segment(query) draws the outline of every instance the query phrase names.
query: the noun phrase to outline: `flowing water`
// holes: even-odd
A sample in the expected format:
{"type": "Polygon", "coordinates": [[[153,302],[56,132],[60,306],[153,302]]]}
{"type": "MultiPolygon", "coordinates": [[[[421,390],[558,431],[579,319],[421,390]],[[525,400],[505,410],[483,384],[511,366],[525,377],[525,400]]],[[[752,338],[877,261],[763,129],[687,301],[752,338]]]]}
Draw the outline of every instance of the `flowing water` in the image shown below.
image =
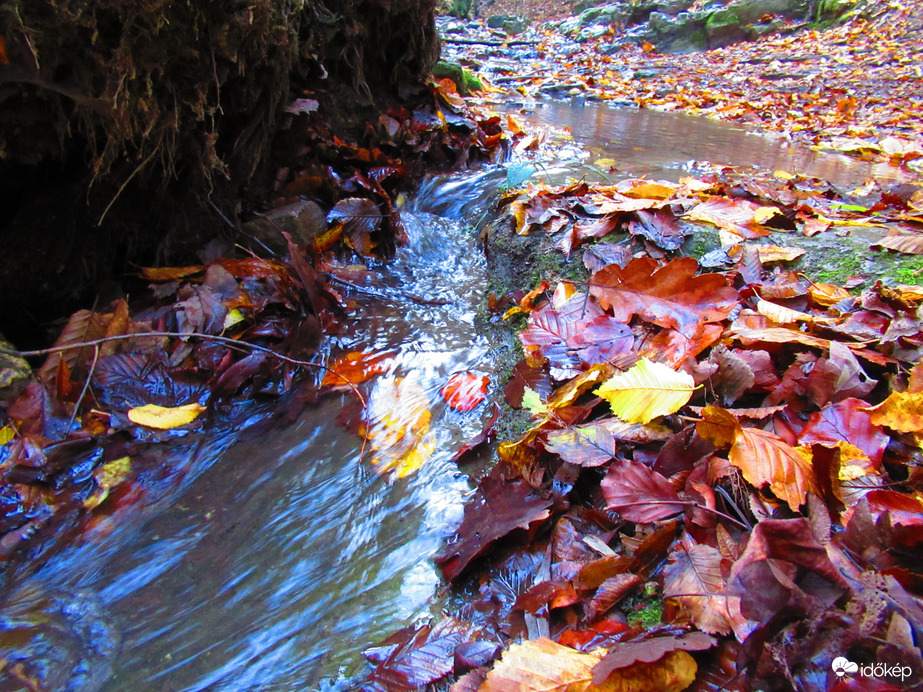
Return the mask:
{"type": "MultiPolygon", "coordinates": [[[[377,268],[375,287],[348,295],[356,306],[348,330],[331,345],[337,349],[394,353],[391,368],[371,387],[385,387],[402,377],[419,385],[431,410],[430,437],[436,451],[417,473],[396,480],[378,475],[361,455],[360,439],[335,421],[341,409],[353,403],[352,393],[328,397],[293,423],[260,436],[246,435],[229,449],[222,441],[194,456],[201,468],[173,502],[138,526],[110,527],[110,535],[85,540],[54,557],[39,571],[16,584],[0,615],[0,658],[24,650],[40,671],[43,690],[177,690],[292,691],[346,688],[345,678],[362,670],[358,652],[419,617],[426,616],[441,580],[431,558],[459,522],[471,484],[451,459],[454,453],[484,426],[489,406],[464,414],[447,408],[438,393],[450,373],[471,369],[490,376],[495,389],[500,387],[487,340],[475,329],[477,311],[483,306],[486,269],[474,228],[490,214],[498,188],[508,183],[511,169],[493,168],[472,174],[432,177],[403,212],[411,243],[392,264],[377,268]],[[445,304],[426,304],[410,296],[419,296],[445,304]]],[[[895,178],[894,169],[873,170],[870,165],[792,148],[717,123],[648,112],[550,105],[529,117],[571,129],[586,146],[572,149],[578,163],[547,162],[542,175],[580,175],[587,161],[602,156],[615,157],[622,172],[667,178],[688,174],[695,161],[780,168],[834,178],[841,184],[857,184],[873,173],[895,178]]],[[[0,690],[21,689],[9,680],[0,679],[0,690]]]]}

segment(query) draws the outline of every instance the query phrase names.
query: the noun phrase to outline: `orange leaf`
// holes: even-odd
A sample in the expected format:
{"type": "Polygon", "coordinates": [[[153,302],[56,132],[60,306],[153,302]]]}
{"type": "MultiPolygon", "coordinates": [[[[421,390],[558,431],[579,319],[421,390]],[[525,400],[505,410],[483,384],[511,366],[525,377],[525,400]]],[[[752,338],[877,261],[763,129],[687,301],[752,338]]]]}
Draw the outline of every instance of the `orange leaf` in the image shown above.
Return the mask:
{"type": "Polygon", "coordinates": [[[481,692],[594,692],[680,692],[693,683],[697,669],[696,661],[684,650],[671,651],[655,662],[640,662],[615,670],[600,684],[593,684],[593,668],[606,652],[600,649],[590,653],[582,653],[545,638],[540,638],[511,646],[488,674],[484,683],[480,688],[481,692]]]}
{"type": "Polygon", "coordinates": [[[328,364],[328,371],[320,386],[343,386],[349,383],[356,385],[365,382],[374,376],[385,372],[390,365],[393,355],[387,352],[381,353],[366,353],[354,351],[339,356],[328,364]]]}
{"type": "Polygon", "coordinates": [[[869,412],[871,423],[890,428],[899,432],[923,432],[923,393],[891,392],[887,399],[877,406],[859,409],[869,412]]]}
{"type": "Polygon", "coordinates": [[[804,449],[795,449],[775,434],[755,428],[742,428],[738,433],[730,452],[729,459],[731,463],[741,469],[745,479],[757,488],[767,485],[777,497],[784,501],[795,511],[804,503],[808,492],[819,493],[809,455],[804,449]]]}
{"type": "Polygon", "coordinates": [[[464,412],[471,411],[483,402],[486,396],[489,377],[468,372],[460,372],[452,375],[444,387],[439,392],[451,408],[464,412]]]}
{"type": "Polygon", "coordinates": [[[717,448],[728,448],[733,444],[741,428],[736,418],[726,409],[716,406],[707,406],[702,411],[703,420],[696,423],[696,431],[698,435],[709,442],[717,448]]]}

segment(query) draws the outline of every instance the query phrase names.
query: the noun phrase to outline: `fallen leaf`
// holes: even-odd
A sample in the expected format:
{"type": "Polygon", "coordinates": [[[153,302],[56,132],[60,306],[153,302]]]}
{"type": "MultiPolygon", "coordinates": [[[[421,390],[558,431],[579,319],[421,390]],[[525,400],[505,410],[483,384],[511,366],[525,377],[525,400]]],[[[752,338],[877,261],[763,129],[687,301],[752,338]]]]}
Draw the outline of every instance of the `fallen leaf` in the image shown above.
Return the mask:
{"type": "Polygon", "coordinates": [[[795,513],[805,501],[806,493],[819,494],[809,456],[805,456],[802,450],[793,448],[777,435],[766,431],[754,428],[742,428],[738,431],[728,459],[732,464],[741,469],[745,479],[758,489],[767,484],[777,498],[785,501],[795,513]]]}
{"type": "Polygon", "coordinates": [[[697,260],[688,257],[673,260],[661,267],[649,256],[632,260],[624,269],[610,264],[591,276],[589,292],[598,299],[603,309],[611,309],[616,320],[627,324],[634,315],[659,326],[675,328],[690,340],[700,336],[706,323],[724,320],[738,303],[737,291],[728,285],[727,277],[716,274],[695,275],[698,268],[697,260]]]}
{"type": "Polygon", "coordinates": [[[603,464],[615,456],[618,442],[627,442],[641,444],[666,440],[670,435],[669,430],[661,426],[631,424],[615,418],[610,418],[583,425],[570,426],[547,434],[545,446],[547,450],[560,456],[569,463],[584,467],[595,467],[603,464]]]}
{"type": "Polygon", "coordinates": [[[527,529],[533,524],[549,517],[553,499],[540,496],[526,483],[520,480],[508,481],[489,475],[480,482],[474,498],[466,505],[462,522],[457,533],[458,539],[448,545],[446,551],[435,560],[441,566],[445,577],[450,583],[460,575],[471,561],[487,552],[495,541],[505,536],[516,529],[527,529]]]}
{"type": "Polygon", "coordinates": [[[689,401],[696,386],[691,376],[684,372],[675,371],[664,365],[642,358],[635,366],[623,373],[613,376],[593,392],[608,401],[614,414],[626,422],[646,424],[657,417],[674,413],[689,401]]]}
{"type": "Polygon", "coordinates": [[[705,221],[720,228],[731,232],[744,239],[753,239],[768,236],[769,232],[761,224],[777,213],[778,208],[763,206],[749,200],[737,198],[712,197],[690,209],[686,215],[686,219],[705,221]]]}
{"type": "Polygon", "coordinates": [[[93,476],[98,486],[94,493],[84,500],[83,505],[85,509],[92,509],[100,505],[108,496],[111,489],[125,481],[131,473],[131,457],[123,457],[106,463],[94,470],[93,476]]]}
{"type": "Polygon", "coordinates": [[[352,351],[338,356],[327,364],[327,371],[320,386],[344,386],[360,384],[379,374],[386,372],[393,361],[394,354],[390,352],[370,352],[352,351]]]}
{"type": "Polygon", "coordinates": [[[366,435],[372,451],[372,462],[376,470],[382,474],[392,473],[400,479],[419,469],[431,456],[435,449],[435,442],[429,433],[431,416],[429,398],[414,377],[401,378],[389,377],[377,382],[369,398],[366,435]]]}
{"type": "Polygon", "coordinates": [[[130,409],[127,413],[128,417],[133,423],[147,427],[164,430],[172,429],[189,423],[196,419],[206,407],[196,403],[175,407],[164,407],[154,404],[150,404],[130,409]]]}
{"type": "Polygon", "coordinates": [[[617,511],[621,517],[628,521],[639,523],[649,523],[676,516],[684,511],[686,503],[680,500],[675,491],[666,479],[643,464],[623,459],[616,459],[609,468],[607,475],[601,482],[601,489],[608,508],[617,511]]]}
{"type": "Polygon", "coordinates": [[[605,653],[603,649],[588,653],[582,653],[544,638],[512,645],[494,666],[481,687],[482,692],[680,692],[693,683],[697,669],[695,661],[686,651],[673,651],[652,662],[640,662],[615,670],[597,682],[593,670],[605,653]]]}
{"type": "Polygon", "coordinates": [[[900,432],[923,432],[923,392],[912,393],[908,392],[891,392],[887,398],[879,405],[861,410],[870,413],[869,418],[872,424],[887,427],[900,432]]]}
{"type": "Polygon", "coordinates": [[[483,402],[486,397],[489,377],[468,372],[462,372],[451,375],[448,381],[439,392],[450,407],[459,411],[466,412],[473,410],[483,402]]]}

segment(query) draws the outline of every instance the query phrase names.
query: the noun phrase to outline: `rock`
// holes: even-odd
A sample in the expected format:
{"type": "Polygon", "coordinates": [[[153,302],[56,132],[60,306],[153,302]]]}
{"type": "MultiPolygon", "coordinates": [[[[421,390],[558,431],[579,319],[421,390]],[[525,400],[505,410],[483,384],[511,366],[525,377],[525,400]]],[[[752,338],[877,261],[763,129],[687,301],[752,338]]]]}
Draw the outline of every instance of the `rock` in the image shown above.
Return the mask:
{"type": "MultiPolygon", "coordinates": [[[[27,360],[17,355],[10,355],[6,353],[0,353],[0,400],[12,400],[21,393],[32,377],[32,372],[27,360]]],[[[15,347],[0,334],[0,351],[16,351],[15,347]]]]}
{"type": "Polygon", "coordinates": [[[586,27],[598,25],[627,24],[632,14],[632,10],[631,6],[625,3],[612,3],[604,5],[590,8],[583,12],[579,18],[579,26],[586,27]]]}
{"type": "Polygon", "coordinates": [[[433,68],[433,76],[437,79],[449,78],[454,82],[458,91],[461,95],[466,96],[474,91],[478,91],[484,88],[482,83],[478,77],[465,68],[458,61],[441,61],[433,68]]]}
{"type": "Polygon", "coordinates": [[[732,10],[727,8],[714,11],[710,14],[705,26],[705,30],[708,46],[712,48],[721,47],[745,39],[747,34],[743,27],[739,16],[732,10]]]}
{"type": "Polygon", "coordinates": [[[282,234],[283,231],[289,233],[296,244],[311,244],[314,238],[327,230],[326,214],[317,203],[309,200],[304,200],[273,209],[261,216],[242,224],[242,233],[257,240],[275,252],[283,253],[287,251],[287,243],[282,234]]]}
{"type": "Polygon", "coordinates": [[[490,28],[497,29],[502,29],[505,22],[516,21],[518,18],[512,15],[498,14],[487,17],[485,24],[490,28]]]}

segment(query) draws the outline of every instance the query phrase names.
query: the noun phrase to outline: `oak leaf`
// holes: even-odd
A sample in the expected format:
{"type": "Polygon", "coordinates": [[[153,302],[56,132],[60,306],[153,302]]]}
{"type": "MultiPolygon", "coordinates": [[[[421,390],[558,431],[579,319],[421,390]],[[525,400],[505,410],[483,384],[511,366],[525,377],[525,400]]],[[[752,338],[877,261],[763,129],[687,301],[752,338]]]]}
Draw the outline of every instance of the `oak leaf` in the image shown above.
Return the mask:
{"type": "Polygon", "coordinates": [[[691,339],[700,336],[706,323],[724,320],[738,303],[737,291],[728,285],[727,277],[717,274],[695,275],[699,265],[696,260],[688,257],[673,260],[661,267],[652,257],[636,258],[623,268],[616,265],[606,266],[591,277],[590,293],[596,297],[604,309],[611,309],[616,320],[627,324],[635,314],[644,320],[663,327],[671,327],[691,339]]]}
{"type": "Polygon", "coordinates": [[[646,424],[657,417],[674,413],[689,401],[695,386],[692,377],[685,372],[675,371],[664,365],[642,358],[636,365],[627,371],[612,377],[595,390],[596,394],[608,401],[614,414],[626,422],[646,424]]]}

